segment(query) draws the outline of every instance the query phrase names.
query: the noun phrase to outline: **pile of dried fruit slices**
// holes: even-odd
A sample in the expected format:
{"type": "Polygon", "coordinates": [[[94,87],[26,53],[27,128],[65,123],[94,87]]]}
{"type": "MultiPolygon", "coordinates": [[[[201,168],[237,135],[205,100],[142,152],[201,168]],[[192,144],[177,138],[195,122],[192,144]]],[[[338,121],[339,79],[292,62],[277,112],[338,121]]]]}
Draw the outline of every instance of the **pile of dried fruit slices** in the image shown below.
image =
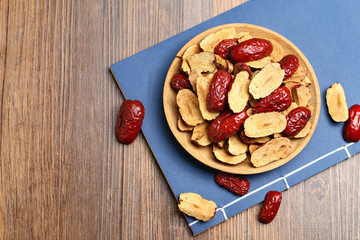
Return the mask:
{"type": "Polygon", "coordinates": [[[199,44],[195,44],[187,48],[183,53],[181,67],[171,80],[171,85],[177,93],[176,101],[179,108],[178,127],[180,131],[192,132],[191,141],[198,146],[213,146],[212,150],[216,159],[224,163],[233,165],[242,163],[250,154],[250,160],[254,167],[260,167],[279,159],[285,158],[293,152],[292,139],[306,137],[311,129],[310,119],[314,107],[308,103],[312,96],[309,85],[313,84],[307,74],[307,69],[299,65],[298,57],[292,54],[285,56],[283,46],[273,39],[269,39],[253,37],[250,32],[239,32],[233,27],[220,30],[205,37],[199,44]]]}

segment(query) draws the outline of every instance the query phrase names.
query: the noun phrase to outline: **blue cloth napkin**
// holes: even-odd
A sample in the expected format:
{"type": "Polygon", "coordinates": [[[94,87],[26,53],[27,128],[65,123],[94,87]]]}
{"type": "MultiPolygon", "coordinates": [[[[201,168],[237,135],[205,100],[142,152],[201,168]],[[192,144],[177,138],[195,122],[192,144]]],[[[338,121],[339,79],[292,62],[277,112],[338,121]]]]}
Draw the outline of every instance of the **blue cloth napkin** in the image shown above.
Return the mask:
{"type": "Polygon", "coordinates": [[[360,151],[360,144],[349,144],[342,139],[342,123],[334,123],[328,115],[325,98],[326,89],[335,82],[341,82],[346,94],[349,107],[360,102],[360,81],[358,77],[357,63],[360,55],[360,15],[358,11],[360,7],[360,1],[352,0],[335,0],[331,1],[319,0],[251,0],[203,23],[126,59],[112,65],[111,70],[124,95],[128,99],[138,99],[145,105],[146,113],[142,130],[158,163],[164,174],[176,198],[183,192],[197,192],[205,198],[215,201],[218,207],[217,213],[213,219],[207,222],[197,221],[191,217],[187,217],[190,227],[195,235],[264,200],[266,193],[271,190],[282,191],[318,173],[360,151]],[[296,45],[304,54],[313,66],[320,85],[322,101],[320,118],[314,135],[303,151],[296,157],[288,163],[277,169],[261,174],[245,176],[250,182],[251,186],[248,194],[242,197],[238,197],[217,185],[214,181],[214,177],[217,172],[199,162],[186,152],[176,140],[167,125],[162,104],[162,94],[164,81],[168,70],[177,53],[190,39],[209,28],[228,23],[249,23],[268,28],[284,36],[296,45]]]}

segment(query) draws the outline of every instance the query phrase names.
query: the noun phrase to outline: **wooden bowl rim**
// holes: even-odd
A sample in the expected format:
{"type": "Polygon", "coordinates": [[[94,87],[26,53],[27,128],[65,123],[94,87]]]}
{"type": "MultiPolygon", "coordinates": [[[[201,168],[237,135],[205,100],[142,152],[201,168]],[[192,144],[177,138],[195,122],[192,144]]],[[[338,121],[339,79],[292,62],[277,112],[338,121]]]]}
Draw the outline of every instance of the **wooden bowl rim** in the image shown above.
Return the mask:
{"type": "MultiPolygon", "coordinates": [[[[321,98],[320,89],[316,75],[310,63],[302,52],[291,42],[283,36],[273,31],[266,28],[251,24],[241,23],[232,23],[213,27],[197,35],[184,45],[177,54],[169,69],[165,80],[163,92],[163,106],[166,119],[171,131],[177,140],[184,149],[197,160],[210,167],[219,170],[230,173],[239,174],[256,174],[266,172],[278,168],[291,160],[301,152],[310,140],[316,128],[320,113],[321,98]],[[315,97],[314,115],[312,117],[312,125],[310,133],[304,138],[297,140],[303,142],[287,157],[270,163],[264,166],[256,168],[254,167],[251,168],[241,167],[241,163],[237,165],[231,165],[225,164],[213,159],[209,160],[203,158],[197,154],[197,146],[188,147],[184,146],[184,134],[191,134],[191,132],[181,132],[178,128],[177,124],[172,124],[170,118],[178,116],[170,116],[169,110],[171,106],[167,106],[165,99],[172,93],[176,99],[176,93],[170,86],[170,81],[174,73],[173,69],[174,69],[181,59],[179,58],[188,47],[196,43],[200,43],[203,38],[210,34],[229,27],[234,27],[238,29],[245,28],[249,28],[272,35],[275,39],[279,39],[289,45],[291,49],[295,52],[301,61],[303,61],[308,71],[307,76],[311,76],[312,82],[312,86],[316,96],[315,97]]],[[[201,148],[210,148],[208,146],[201,148]]],[[[175,72],[179,72],[179,68],[178,70],[175,72]]]]}

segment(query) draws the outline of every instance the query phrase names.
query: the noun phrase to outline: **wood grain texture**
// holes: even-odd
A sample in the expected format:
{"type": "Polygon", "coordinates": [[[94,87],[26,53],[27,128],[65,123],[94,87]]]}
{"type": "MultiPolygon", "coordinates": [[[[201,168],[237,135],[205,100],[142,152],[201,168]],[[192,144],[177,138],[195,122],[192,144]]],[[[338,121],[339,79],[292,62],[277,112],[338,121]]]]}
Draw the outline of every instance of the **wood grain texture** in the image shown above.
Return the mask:
{"type": "MultiPolygon", "coordinates": [[[[0,225],[0,239],[192,239],[191,233],[149,148],[141,134],[132,145],[122,145],[117,142],[114,133],[117,113],[123,98],[108,68],[111,64],[136,53],[242,3],[245,0],[201,0],[197,1],[143,0],[97,0],[82,1],[78,0],[0,0],[0,225]]],[[[195,237],[199,239],[359,239],[360,177],[359,154],[283,192],[283,202],[277,217],[271,224],[266,225],[258,223],[257,216],[261,206],[257,205],[195,237]]]]}

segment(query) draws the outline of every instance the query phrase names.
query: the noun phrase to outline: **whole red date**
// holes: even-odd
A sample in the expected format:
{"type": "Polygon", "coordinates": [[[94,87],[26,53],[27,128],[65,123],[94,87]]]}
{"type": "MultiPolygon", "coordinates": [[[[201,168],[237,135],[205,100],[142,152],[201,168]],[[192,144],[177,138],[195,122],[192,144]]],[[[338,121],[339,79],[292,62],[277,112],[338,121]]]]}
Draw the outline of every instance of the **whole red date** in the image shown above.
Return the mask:
{"type": "Polygon", "coordinates": [[[127,100],[123,102],[120,108],[118,117],[117,121],[116,132],[116,136],[120,143],[129,144],[133,142],[138,135],[142,125],[143,119],[145,115],[145,110],[143,105],[140,101],[136,100],[127,100]]]}
{"type": "Polygon", "coordinates": [[[356,104],[352,106],[349,111],[349,117],[344,126],[343,133],[344,139],[349,142],[358,142],[360,139],[360,105],[356,104]]]}
{"type": "Polygon", "coordinates": [[[286,87],[280,87],[275,90],[269,95],[258,102],[255,106],[253,110],[253,114],[264,112],[268,112],[275,111],[279,112],[285,110],[290,107],[292,100],[291,94],[289,89],[286,87]]]}
{"type": "Polygon", "coordinates": [[[241,62],[247,62],[260,59],[270,55],[273,50],[273,47],[270,41],[263,39],[258,38],[254,38],[242,42],[236,45],[230,49],[229,56],[230,60],[234,63],[241,62]]]}
{"type": "Polygon", "coordinates": [[[250,183],[247,179],[243,178],[243,177],[225,173],[223,172],[219,172],[215,177],[215,182],[233,193],[237,195],[244,195],[249,192],[250,183]]]}
{"type": "Polygon", "coordinates": [[[285,129],[282,133],[284,136],[289,137],[295,136],[297,134],[303,129],[309,120],[311,116],[311,112],[308,108],[304,107],[300,107],[293,109],[287,116],[287,125],[285,129]]]}
{"type": "Polygon", "coordinates": [[[266,196],[265,199],[264,203],[260,211],[259,218],[259,220],[263,223],[270,223],[275,217],[277,213],[281,203],[282,199],[282,195],[280,192],[274,191],[269,191],[266,196]]]}
{"type": "Polygon", "coordinates": [[[215,46],[214,53],[217,54],[224,59],[228,59],[229,58],[229,54],[230,48],[238,44],[238,39],[236,38],[232,39],[226,39],[222,40],[216,47],[215,46]]]}
{"type": "Polygon", "coordinates": [[[228,110],[219,115],[210,125],[208,129],[208,133],[209,137],[213,142],[217,143],[222,141],[237,133],[240,129],[243,123],[248,117],[247,113],[246,112],[248,108],[248,106],[246,106],[244,110],[239,113],[235,113],[235,114],[230,110],[228,110]]]}
{"type": "Polygon", "coordinates": [[[214,75],[212,79],[207,97],[207,106],[210,110],[218,112],[222,112],[225,108],[226,107],[227,99],[226,98],[229,86],[232,79],[232,77],[230,73],[226,71],[222,70],[218,70],[214,75]]]}
{"type": "Polygon", "coordinates": [[[292,77],[292,76],[298,68],[299,66],[299,62],[298,58],[294,55],[286,55],[280,62],[280,66],[285,72],[284,80],[289,78],[292,77]]]}
{"type": "Polygon", "coordinates": [[[189,80],[185,75],[181,74],[175,74],[172,79],[170,83],[170,84],[174,90],[179,91],[183,89],[188,89],[192,90],[192,87],[189,80]]]}

